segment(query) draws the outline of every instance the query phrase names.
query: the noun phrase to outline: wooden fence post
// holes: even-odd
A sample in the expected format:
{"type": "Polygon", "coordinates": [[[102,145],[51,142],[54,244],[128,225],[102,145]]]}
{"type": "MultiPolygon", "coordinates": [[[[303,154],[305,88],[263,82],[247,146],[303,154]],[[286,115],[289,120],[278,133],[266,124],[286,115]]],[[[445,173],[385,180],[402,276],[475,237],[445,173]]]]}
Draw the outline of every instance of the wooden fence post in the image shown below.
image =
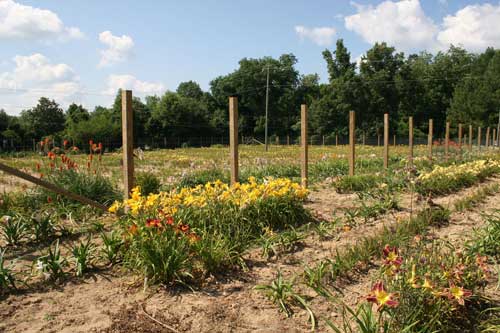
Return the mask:
{"type": "Polygon", "coordinates": [[[355,172],[355,111],[350,111],[349,114],[349,176],[354,176],[355,172]]]}
{"type": "Polygon", "coordinates": [[[409,165],[412,166],[413,166],[413,118],[411,115],[409,118],[409,165]]]}
{"type": "Polygon", "coordinates": [[[336,133],[335,142],[336,148],[338,145],[338,133],[337,135],[336,133]]]}
{"type": "Polygon", "coordinates": [[[133,151],[134,147],[133,126],[132,92],[133,91],[128,90],[122,90],[122,139],[123,161],[124,199],[129,199],[131,191],[134,186],[134,166],[133,151]]]}
{"type": "Polygon", "coordinates": [[[469,125],[469,152],[472,152],[473,138],[473,129],[472,125],[469,125]]]}
{"type": "Polygon", "coordinates": [[[433,161],[432,160],[433,140],[433,119],[429,119],[428,138],[428,154],[429,160],[433,161]]]}
{"type": "Polygon", "coordinates": [[[385,112],[384,117],[384,142],[383,161],[383,165],[384,169],[387,169],[388,167],[389,146],[389,114],[385,112]]]}
{"type": "Polygon", "coordinates": [[[377,134],[377,146],[380,146],[381,136],[380,134],[377,134]]]}
{"type": "Polygon", "coordinates": [[[280,141],[279,136],[276,136],[276,145],[280,145],[280,141]]]}
{"type": "Polygon", "coordinates": [[[323,134],[322,139],[322,146],[325,146],[325,137],[323,134]]]}
{"type": "Polygon", "coordinates": [[[287,135],[287,144],[289,147],[290,143],[290,137],[291,136],[287,135]]]}
{"type": "Polygon", "coordinates": [[[493,133],[492,140],[493,140],[492,142],[492,146],[496,146],[497,145],[497,141],[496,130],[497,129],[493,128],[493,133]]]}
{"type": "Polygon", "coordinates": [[[445,160],[448,161],[449,157],[449,144],[450,126],[450,122],[446,122],[445,137],[445,160]]]}
{"type": "Polygon", "coordinates": [[[307,187],[308,181],[308,146],[307,135],[308,133],[307,105],[303,104],[301,106],[301,178],[303,187],[307,187]]]}
{"type": "Polygon", "coordinates": [[[231,173],[230,180],[232,186],[239,181],[239,173],[238,150],[238,98],[232,95],[229,99],[229,131],[230,139],[229,137],[230,149],[230,165],[231,173]]]}
{"type": "Polygon", "coordinates": [[[490,127],[487,127],[486,133],[486,137],[485,146],[487,148],[489,147],[490,137],[490,127]]]}
{"type": "Polygon", "coordinates": [[[460,154],[462,151],[462,125],[463,124],[459,123],[458,128],[458,147],[460,154]]]}
{"type": "Polygon", "coordinates": [[[393,134],[393,147],[396,147],[396,134],[393,134]]]}
{"type": "Polygon", "coordinates": [[[478,127],[478,131],[477,142],[478,150],[482,149],[481,148],[481,127],[478,127]]]}

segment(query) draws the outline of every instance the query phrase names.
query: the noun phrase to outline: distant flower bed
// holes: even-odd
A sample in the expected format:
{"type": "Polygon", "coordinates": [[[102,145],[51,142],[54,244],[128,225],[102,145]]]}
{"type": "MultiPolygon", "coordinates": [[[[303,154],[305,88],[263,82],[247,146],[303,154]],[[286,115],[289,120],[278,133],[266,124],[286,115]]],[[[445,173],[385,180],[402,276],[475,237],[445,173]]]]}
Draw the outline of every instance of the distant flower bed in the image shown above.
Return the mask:
{"type": "Polygon", "coordinates": [[[120,202],[115,202],[110,208],[110,212],[127,212],[122,218],[122,223],[127,239],[126,262],[131,268],[140,272],[153,282],[168,283],[198,279],[206,274],[216,272],[222,267],[239,263],[244,250],[267,229],[282,229],[309,221],[309,214],[302,205],[309,192],[298,184],[286,179],[270,179],[258,184],[253,177],[247,183],[230,186],[219,181],[212,182],[192,188],[187,188],[143,196],[138,187],[133,189],[130,199],[120,202]]]}
{"type": "Polygon", "coordinates": [[[478,160],[462,164],[446,166],[447,167],[437,166],[430,172],[423,173],[417,178],[416,189],[420,194],[444,194],[453,192],[474,184],[477,182],[482,181],[488,177],[500,172],[500,162],[493,160],[478,160]]]}

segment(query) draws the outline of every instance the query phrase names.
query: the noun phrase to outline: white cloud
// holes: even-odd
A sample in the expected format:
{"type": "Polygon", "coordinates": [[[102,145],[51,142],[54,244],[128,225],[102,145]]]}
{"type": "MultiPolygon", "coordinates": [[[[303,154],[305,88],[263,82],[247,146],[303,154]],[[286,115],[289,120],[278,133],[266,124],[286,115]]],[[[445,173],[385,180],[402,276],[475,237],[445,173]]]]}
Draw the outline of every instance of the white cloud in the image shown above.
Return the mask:
{"type": "Polygon", "coordinates": [[[84,35],[77,27],[66,27],[59,17],[52,11],[19,4],[11,0],[0,0],[0,39],[14,39],[55,40],[62,40],[82,38],[84,35]]]}
{"type": "Polygon", "coordinates": [[[12,70],[0,74],[0,92],[1,98],[0,108],[4,108],[7,112],[15,114],[36,104],[37,100],[43,96],[55,99],[58,102],[65,106],[74,100],[81,89],[80,79],[71,67],[64,63],[54,64],[48,58],[41,54],[38,53],[27,56],[16,56],[12,59],[15,65],[12,70]]]}
{"type": "MultiPolygon", "coordinates": [[[[406,0],[396,1],[387,0],[376,6],[365,6],[353,3],[357,13],[353,15],[345,17],[344,22],[347,29],[355,32],[370,44],[383,41],[396,47],[400,50],[408,52],[426,50],[432,51],[445,50],[452,44],[463,47],[470,51],[479,52],[490,46],[498,48],[500,44],[500,4],[469,5],[459,10],[454,14],[445,16],[441,24],[437,25],[424,13],[419,0],[406,0]]],[[[447,5],[447,0],[440,0],[441,5],[447,5]]]]}
{"type": "Polygon", "coordinates": [[[115,36],[109,31],[104,31],[99,34],[99,41],[107,46],[107,49],[101,51],[101,58],[100,62],[98,66],[100,67],[109,66],[116,63],[125,61],[130,58],[134,44],[133,40],[130,36],[124,35],[120,36],[115,36]]]}
{"type": "Polygon", "coordinates": [[[111,94],[115,94],[119,89],[123,89],[132,90],[134,94],[139,95],[146,95],[159,94],[165,91],[165,87],[162,83],[142,81],[131,75],[109,75],[107,83],[107,87],[106,93],[111,94]]]}
{"type": "Polygon", "coordinates": [[[459,10],[453,15],[446,16],[443,20],[442,28],[437,37],[438,41],[446,48],[451,44],[457,45],[461,45],[467,49],[473,51],[482,51],[489,46],[498,48],[500,45],[500,5],[485,4],[483,5],[471,5],[459,10]]]}
{"type": "Polygon", "coordinates": [[[335,28],[331,27],[318,27],[310,28],[300,25],[299,26],[295,26],[295,30],[297,34],[301,40],[308,39],[312,40],[316,44],[320,46],[327,46],[332,44],[334,36],[335,36],[336,32],[335,28]]]}
{"type": "Polygon", "coordinates": [[[435,46],[435,37],[438,31],[438,27],[430,18],[426,16],[420,4],[419,0],[404,0],[397,2],[389,1],[385,1],[376,6],[365,6],[354,4],[357,10],[356,14],[344,17],[345,27],[349,30],[353,31],[360,35],[365,41],[371,44],[378,42],[384,41],[405,51],[428,49],[433,49],[435,46]]]}

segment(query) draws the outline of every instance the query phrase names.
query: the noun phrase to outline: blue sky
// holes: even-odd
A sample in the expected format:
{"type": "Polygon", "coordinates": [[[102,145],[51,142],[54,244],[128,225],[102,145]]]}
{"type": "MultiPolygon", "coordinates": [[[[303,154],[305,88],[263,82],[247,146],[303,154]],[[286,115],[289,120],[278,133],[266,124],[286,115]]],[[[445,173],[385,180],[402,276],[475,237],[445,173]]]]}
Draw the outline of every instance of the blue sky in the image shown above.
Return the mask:
{"type": "Polygon", "coordinates": [[[302,74],[318,73],[323,81],[327,78],[325,64],[320,53],[327,47],[333,47],[337,38],[343,38],[353,58],[359,58],[374,41],[386,40],[405,53],[427,49],[434,52],[445,49],[449,43],[460,44],[472,51],[481,51],[487,46],[500,47],[500,2],[494,1],[410,0],[376,1],[290,0],[286,1],[260,0],[248,1],[210,0],[160,1],[36,0],[0,0],[0,107],[12,115],[32,106],[41,95],[46,95],[65,105],[74,100],[92,109],[96,104],[108,105],[116,88],[131,88],[139,96],[174,90],[181,81],[196,80],[204,89],[208,89],[210,80],[235,69],[239,60],[244,57],[278,56],[284,53],[294,53],[299,59],[298,68],[302,74]]]}

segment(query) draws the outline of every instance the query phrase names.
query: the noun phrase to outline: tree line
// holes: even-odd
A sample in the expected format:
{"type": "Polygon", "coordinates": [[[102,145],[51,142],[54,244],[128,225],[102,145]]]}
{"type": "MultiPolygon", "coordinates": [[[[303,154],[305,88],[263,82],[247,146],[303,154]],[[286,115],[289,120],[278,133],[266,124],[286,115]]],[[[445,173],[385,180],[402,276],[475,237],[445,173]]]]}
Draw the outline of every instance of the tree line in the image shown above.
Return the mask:
{"type": "MultiPolygon", "coordinates": [[[[384,43],[377,43],[356,63],[340,38],[334,49],[322,51],[329,76],[327,83],[321,83],[317,74],[302,74],[295,68],[298,60],[293,54],[284,54],[278,58],[242,59],[234,72],[212,79],[209,91],[203,91],[195,81],[182,82],[175,91],[168,91],[163,94],[133,99],[134,121],[134,135],[137,140],[157,140],[177,138],[220,136],[228,134],[228,96],[239,96],[239,131],[244,136],[263,137],[265,128],[266,73],[269,69],[269,131],[270,135],[298,137],[300,130],[300,104],[308,104],[310,114],[310,135],[321,136],[348,135],[348,111],[356,111],[357,130],[371,137],[383,131],[383,113],[390,113],[391,134],[408,135],[408,116],[414,116],[415,136],[424,136],[427,131],[428,119],[433,118],[436,136],[442,135],[446,121],[486,127],[496,125],[500,106],[500,50],[489,48],[482,53],[471,53],[460,47],[451,46],[448,50],[434,55],[427,52],[407,55],[384,43]]],[[[90,140],[106,142],[121,142],[121,95],[119,91],[111,107],[96,106],[92,112],[81,105],[72,104],[64,111],[55,100],[41,97],[35,107],[22,111],[19,116],[10,116],[0,109],[0,138],[17,143],[49,137],[72,140],[75,144],[84,144],[90,140]]]]}

